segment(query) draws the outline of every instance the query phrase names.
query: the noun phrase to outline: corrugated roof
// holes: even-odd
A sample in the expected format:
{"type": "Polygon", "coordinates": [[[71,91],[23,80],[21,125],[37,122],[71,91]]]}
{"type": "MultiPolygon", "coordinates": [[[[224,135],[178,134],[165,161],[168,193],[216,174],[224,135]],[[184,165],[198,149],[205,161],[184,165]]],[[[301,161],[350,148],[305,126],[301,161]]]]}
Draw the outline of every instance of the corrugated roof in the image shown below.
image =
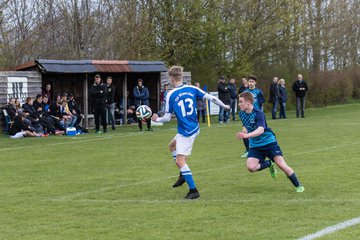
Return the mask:
{"type": "Polygon", "coordinates": [[[129,61],[129,65],[133,73],[134,72],[165,72],[168,70],[165,65],[162,61],[129,61]]]}
{"type": "Polygon", "coordinates": [[[130,67],[128,63],[128,61],[124,61],[106,60],[93,60],[92,62],[97,72],[132,72],[130,67]]]}
{"type": "Polygon", "coordinates": [[[96,72],[96,70],[94,66],[93,65],[91,60],[55,60],[37,59],[39,60],[35,60],[35,61],[41,70],[41,71],[49,73],[89,73],[96,72]]]}
{"type": "MultiPolygon", "coordinates": [[[[107,60],[57,60],[39,59],[32,62],[38,66],[42,72],[47,73],[78,73],[115,72],[119,73],[126,72],[163,72],[168,71],[163,61],[129,61],[107,60]]],[[[15,67],[16,70],[24,70],[32,64],[28,63],[27,64],[21,65],[15,67]]]]}

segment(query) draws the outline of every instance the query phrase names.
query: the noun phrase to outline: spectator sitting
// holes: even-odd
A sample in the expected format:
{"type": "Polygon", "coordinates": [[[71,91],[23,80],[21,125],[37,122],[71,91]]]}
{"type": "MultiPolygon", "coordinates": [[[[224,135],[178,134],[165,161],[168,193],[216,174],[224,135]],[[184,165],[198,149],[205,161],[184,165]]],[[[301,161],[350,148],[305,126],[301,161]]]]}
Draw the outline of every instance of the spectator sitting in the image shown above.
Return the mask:
{"type": "Polygon", "coordinates": [[[77,120],[76,121],[75,127],[78,127],[82,120],[84,116],[81,111],[79,107],[77,105],[74,98],[73,94],[70,93],[68,96],[68,100],[69,99],[67,104],[68,104],[69,111],[73,114],[72,115],[76,116],[77,120]]]}
{"type": "Polygon", "coordinates": [[[65,127],[64,126],[65,130],[67,127],[74,127],[77,119],[77,117],[72,114],[71,113],[70,111],[66,109],[67,103],[67,101],[66,100],[62,100],[60,107],[60,113],[62,116],[65,127]]]}
{"type": "Polygon", "coordinates": [[[15,107],[17,112],[19,112],[23,110],[21,106],[20,100],[17,98],[15,100],[15,107]]]}
{"type": "Polygon", "coordinates": [[[9,131],[10,138],[15,138],[32,137],[36,137],[45,136],[47,135],[38,134],[33,131],[30,126],[26,125],[24,122],[25,117],[26,117],[25,113],[19,113],[16,117],[15,115],[14,121],[11,125],[9,131]]]}
{"type": "Polygon", "coordinates": [[[6,105],[5,109],[7,112],[11,121],[14,121],[15,116],[17,116],[18,112],[17,114],[15,102],[15,98],[10,98],[8,105],[6,105]]]}

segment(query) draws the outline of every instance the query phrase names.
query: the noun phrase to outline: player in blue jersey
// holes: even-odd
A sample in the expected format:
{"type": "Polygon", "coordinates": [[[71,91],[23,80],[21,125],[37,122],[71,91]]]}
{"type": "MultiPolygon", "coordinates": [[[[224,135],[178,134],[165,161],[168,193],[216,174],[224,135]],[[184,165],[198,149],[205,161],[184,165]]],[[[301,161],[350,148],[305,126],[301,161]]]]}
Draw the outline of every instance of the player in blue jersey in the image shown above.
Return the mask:
{"type": "Polygon", "coordinates": [[[243,130],[237,133],[236,135],[238,139],[249,139],[249,152],[247,160],[247,167],[250,172],[260,171],[269,167],[272,177],[276,178],[276,169],[274,163],[286,174],[295,187],[297,192],[302,192],[305,190],[298,180],[296,175],[292,168],[287,165],[282,155],[282,151],[278,145],[275,135],[271,129],[267,125],[264,113],[253,106],[254,100],[253,95],[244,91],[239,98],[240,116],[243,123],[243,130]],[[267,156],[271,160],[264,161],[267,156]]]}
{"type": "Polygon", "coordinates": [[[176,114],[178,125],[178,134],[173,138],[169,144],[169,147],[177,166],[180,170],[180,175],[177,181],[173,186],[174,187],[180,186],[186,181],[189,187],[189,191],[185,197],[185,199],[194,199],[199,197],[200,195],[197,189],[190,169],[187,164],[186,159],[191,153],[194,140],[199,134],[199,124],[197,119],[196,98],[202,98],[207,99],[222,107],[229,110],[230,106],[225,104],[217,98],[206,93],[197,87],[189,85],[183,84],[182,80],[183,72],[183,68],[179,66],[173,66],[168,71],[170,83],[174,87],[167,95],[166,101],[165,114],[163,117],[159,118],[157,114],[152,115],[152,120],[156,122],[166,122],[171,120],[172,113],[176,114]]]}
{"type": "MultiPolygon", "coordinates": [[[[248,84],[248,87],[242,91],[245,92],[249,92],[253,95],[254,99],[254,107],[258,108],[258,109],[262,110],[262,106],[265,101],[265,98],[261,90],[257,88],[256,89],[257,78],[254,76],[249,76],[247,84],[248,84]]],[[[243,140],[246,150],[242,156],[240,157],[244,158],[247,158],[248,154],[249,146],[249,140],[247,139],[243,139],[243,140]]],[[[239,116],[241,119],[240,114],[240,110],[239,112],[239,116]]]]}

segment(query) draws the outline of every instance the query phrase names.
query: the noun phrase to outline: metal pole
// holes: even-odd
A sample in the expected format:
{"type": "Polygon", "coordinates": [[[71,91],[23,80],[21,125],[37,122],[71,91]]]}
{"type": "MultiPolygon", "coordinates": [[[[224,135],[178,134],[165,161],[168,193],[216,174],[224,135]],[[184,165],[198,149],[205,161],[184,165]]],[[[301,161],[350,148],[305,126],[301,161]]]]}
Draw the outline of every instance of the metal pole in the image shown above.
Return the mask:
{"type": "Polygon", "coordinates": [[[127,95],[126,97],[127,93],[127,73],[125,73],[125,78],[123,82],[123,124],[126,124],[127,122],[127,95]]]}
{"type": "Polygon", "coordinates": [[[85,79],[83,85],[83,94],[84,110],[84,127],[87,128],[88,126],[88,74],[86,73],[85,79]]]}

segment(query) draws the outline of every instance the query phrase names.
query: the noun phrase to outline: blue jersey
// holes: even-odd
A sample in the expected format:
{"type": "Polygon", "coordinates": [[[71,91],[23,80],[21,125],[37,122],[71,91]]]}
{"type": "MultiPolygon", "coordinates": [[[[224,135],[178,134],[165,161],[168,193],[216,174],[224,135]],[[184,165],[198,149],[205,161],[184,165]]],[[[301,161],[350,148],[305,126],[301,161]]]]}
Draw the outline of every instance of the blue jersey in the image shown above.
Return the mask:
{"type": "Polygon", "coordinates": [[[259,109],[263,108],[262,107],[262,105],[265,101],[264,95],[263,94],[261,90],[257,88],[251,89],[247,88],[242,92],[248,92],[252,94],[254,98],[254,104],[253,102],[254,107],[258,108],[259,109]]]}
{"type": "Polygon", "coordinates": [[[168,94],[167,93],[165,112],[172,113],[174,112],[177,118],[178,126],[178,133],[182,135],[187,137],[193,135],[199,130],[199,126],[197,118],[197,113],[196,98],[203,98],[206,93],[202,90],[197,87],[189,85],[182,85],[171,90],[168,94]]]}
{"type": "Polygon", "coordinates": [[[240,110],[239,115],[242,121],[243,125],[247,130],[248,134],[256,130],[260,126],[264,128],[264,133],[259,136],[251,138],[249,138],[249,146],[250,148],[254,147],[258,147],[267,145],[271,143],[276,142],[276,138],[274,133],[273,132],[267,125],[264,113],[260,110],[254,107],[252,112],[248,114],[247,112],[241,111],[240,110]]]}

